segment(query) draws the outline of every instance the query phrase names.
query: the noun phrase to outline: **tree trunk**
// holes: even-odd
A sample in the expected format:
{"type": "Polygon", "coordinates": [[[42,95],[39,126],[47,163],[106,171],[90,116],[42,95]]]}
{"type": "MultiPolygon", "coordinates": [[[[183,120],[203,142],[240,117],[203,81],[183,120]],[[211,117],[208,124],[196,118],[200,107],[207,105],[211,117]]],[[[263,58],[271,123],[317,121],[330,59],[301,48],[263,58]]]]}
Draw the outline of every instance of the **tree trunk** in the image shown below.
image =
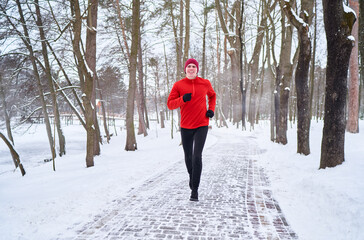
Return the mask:
{"type": "Polygon", "coordinates": [[[96,52],[97,44],[96,46],[97,26],[98,4],[98,0],[89,0],[88,3],[87,27],[86,36],[86,46],[85,59],[87,64],[89,68],[93,73],[92,78],[93,83],[92,86],[93,87],[92,92],[91,103],[93,106],[94,130],[94,155],[100,155],[100,143],[102,142],[100,130],[97,117],[96,106],[96,83],[97,79],[96,66],[96,52]]]}
{"type": "MultiPolygon", "coordinates": [[[[1,102],[3,106],[5,120],[7,132],[7,135],[10,142],[11,140],[11,145],[14,145],[14,142],[12,134],[9,115],[7,111],[7,106],[5,94],[3,86],[2,77],[1,72],[0,74],[0,96],[1,102]]],[[[12,154],[13,161],[15,166],[16,169],[19,165],[15,155],[12,154]]],[[[3,139],[4,139],[5,142],[5,136],[3,139]]]]}
{"type": "MultiPolygon", "coordinates": [[[[349,82],[349,88],[348,93],[349,97],[348,110],[348,117],[347,124],[346,128],[348,132],[353,133],[359,133],[359,66],[358,59],[359,61],[358,50],[358,43],[359,37],[358,30],[359,24],[357,20],[353,25],[352,35],[355,39],[355,43],[351,53],[350,60],[349,77],[350,75],[349,82]]],[[[350,7],[354,10],[357,16],[359,16],[359,2],[356,0],[349,0],[350,7]]]]}
{"type": "Polygon", "coordinates": [[[109,143],[110,139],[111,139],[108,127],[106,112],[105,107],[105,101],[103,99],[102,91],[99,82],[99,80],[96,74],[96,80],[95,82],[97,86],[99,93],[99,97],[101,104],[101,110],[103,118],[103,122],[105,134],[106,135],[107,143],[109,143]]]}
{"type": "Polygon", "coordinates": [[[310,87],[311,91],[310,102],[310,119],[312,119],[314,109],[313,102],[314,97],[315,73],[316,56],[317,36],[317,0],[314,0],[314,23],[313,21],[314,26],[313,41],[312,54],[310,70],[310,87]]]}
{"type": "MultiPolygon", "coordinates": [[[[361,105],[364,99],[362,99],[364,86],[364,2],[360,0],[359,5],[359,39],[358,43],[359,47],[360,65],[360,93],[361,105]]],[[[362,114],[364,115],[363,111],[362,114]]]]}
{"type": "MultiPolygon", "coordinates": [[[[187,40],[183,37],[184,23],[184,13],[183,15],[184,7],[184,0],[180,0],[180,8],[179,27],[179,47],[180,45],[179,51],[177,57],[179,54],[179,58],[177,62],[177,68],[179,68],[177,72],[177,76],[179,76],[179,78],[183,78],[185,75],[184,70],[183,53],[183,49],[182,47],[185,39],[185,41],[187,40]],[[178,64],[179,61],[179,66],[178,64]]],[[[180,125],[180,121],[178,121],[179,126],[180,125]]]]}
{"type": "Polygon", "coordinates": [[[60,146],[59,155],[61,156],[66,154],[66,150],[65,146],[66,144],[61,125],[59,109],[58,108],[57,98],[55,90],[51,73],[51,69],[49,61],[47,48],[46,39],[43,27],[42,19],[40,11],[39,2],[39,0],[35,0],[35,3],[34,3],[36,11],[37,19],[36,23],[38,27],[39,31],[42,48],[42,53],[44,61],[45,71],[52,99],[52,102],[54,118],[55,123],[59,140],[59,148],[60,146]]]}
{"type": "MultiPolygon", "coordinates": [[[[292,123],[295,123],[296,115],[297,102],[296,99],[297,98],[296,87],[295,81],[291,81],[290,88],[290,89],[294,89],[294,91],[290,91],[289,102],[289,108],[288,119],[290,123],[290,124],[292,128],[292,123]]],[[[296,68],[297,70],[297,65],[296,68]]]]}
{"type": "MultiPolygon", "coordinates": [[[[190,29],[190,0],[185,0],[185,17],[186,15],[185,24],[185,40],[184,45],[183,60],[183,64],[186,62],[189,57],[189,51],[190,29]]],[[[182,15],[182,12],[181,13],[182,15]]]]}
{"type": "Polygon", "coordinates": [[[323,75],[321,68],[318,76],[317,79],[317,84],[316,101],[316,119],[318,120],[321,114],[320,113],[320,107],[322,102],[321,99],[321,95],[320,90],[321,92],[320,88],[323,81],[321,81],[325,78],[321,75],[323,75]]]}
{"type": "MultiPolygon", "coordinates": [[[[311,44],[309,35],[308,30],[305,26],[301,26],[298,30],[299,34],[299,56],[295,79],[297,98],[297,153],[308,155],[310,154],[310,143],[309,139],[310,129],[310,94],[308,80],[308,74],[311,56],[311,44]]],[[[302,16],[304,10],[302,8],[301,14],[302,16]]]]}
{"type": "MultiPolygon", "coordinates": [[[[326,91],[325,94],[322,96],[320,95],[319,113],[319,119],[321,120],[325,117],[323,117],[325,110],[324,111],[325,106],[324,104],[326,95],[326,91]]],[[[320,88],[324,89],[326,85],[326,71],[323,71],[322,69],[321,74],[322,72],[320,80],[321,84],[320,88]]]]}
{"type": "Polygon", "coordinates": [[[351,34],[352,27],[355,20],[355,15],[351,12],[344,11],[342,0],[323,0],[324,20],[328,50],[326,74],[326,84],[325,107],[323,134],[322,140],[321,153],[320,169],[328,167],[334,167],[340,164],[344,161],[345,123],[345,110],[347,87],[347,76],[350,56],[353,45],[353,41],[348,38],[351,34]]]}
{"type": "Polygon", "coordinates": [[[257,86],[257,72],[254,73],[255,69],[254,68],[253,70],[254,66],[250,65],[250,72],[249,70],[250,76],[250,93],[249,104],[248,121],[250,124],[250,128],[253,129],[254,129],[255,118],[256,108],[256,104],[257,86]]]}
{"type": "MultiPolygon", "coordinates": [[[[267,54],[268,68],[267,77],[270,81],[269,97],[270,101],[270,138],[273,143],[275,140],[275,126],[274,121],[275,117],[274,110],[274,84],[275,80],[274,76],[273,67],[271,63],[271,44],[275,44],[274,43],[273,41],[270,41],[269,36],[270,35],[266,34],[266,40],[267,50],[266,48],[267,54]]],[[[268,29],[265,30],[268,31],[268,29]]]]}
{"type": "Polygon", "coordinates": [[[301,1],[306,4],[302,4],[301,11],[299,18],[297,16],[293,11],[289,3],[290,2],[285,2],[284,9],[288,18],[293,25],[297,28],[299,41],[299,56],[296,71],[295,79],[297,98],[297,116],[298,120],[297,129],[297,153],[308,155],[310,154],[309,138],[310,128],[310,95],[308,77],[311,55],[311,43],[309,33],[309,24],[308,26],[309,19],[308,12],[313,12],[313,5],[307,5],[308,1],[301,1]]]}
{"type": "MultiPolygon", "coordinates": [[[[274,84],[274,75],[270,61],[268,56],[268,79],[270,79],[270,98],[269,98],[271,102],[270,103],[270,139],[273,143],[275,140],[275,111],[275,103],[274,84]]],[[[268,44],[269,46],[269,43],[268,44]]]]}
{"type": "MultiPolygon", "coordinates": [[[[264,86],[265,72],[265,68],[263,67],[260,74],[260,82],[259,80],[260,88],[260,92],[258,98],[257,110],[255,120],[255,124],[257,124],[259,123],[260,115],[261,104],[264,91],[264,86]]],[[[263,61],[262,65],[265,66],[265,62],[263,61]]]]}
{"type": "Polygon", "coordinates": [[[207,5],[207,1],[205,0],[204,0],[203,11],[203,15],[204,19],[203,24],[203,35],[202,52],[202,65],[200,66],[201,72],[201,76],[202,78],[206,78],[206,37],[208,18],[208,14],[210,10],[207,5]]]}
{"type": "Polygon", "coordinates": [[[23,177],[26,173],[20,160],[20,158],[18,154],[15,150],[13,146],[7,138],[0,132],[0,138],[2,138],[4,142],[5,142],[9,149],[13,158],[14,160],[15,158],[16,166],[16,167],[20,166],[19,167],[21,171],[23,177]]]}
{"type": "MultiPolygon", "coordinates": [[[[231,76],[230,99],[231,103],[230,104],[231,107],[230,112],[230,117],[232,117],[234,123],[238,123],[241,119],[242,116],[241,111],[242,113],[241,91],[237,91],[237,89],[241,89],[240,62],[240,58],[241,44],[239,38],[233,37],[227,26],[221,9],[220,0],[215,0],[215,4],[219,19],[220,24],[223,31],[225,35],[225,39],[229,42],[231,49],[227,51],[225,44],[224,48],[230,57],[231,63],[231,76]]],[[[234,5],[235,19],[241,19],[241,7],[237,1],[234,5]]],[[[238,21],[235,25],[233,22],[230,26],[230,30],[234,32],[239,37],[239,25],[238,21]]]]}
{"type": "Polygon", "coordinates": [[[285,21],[285,17],[282,11],[282,41],[280,57],[280,62],[279,67],[281,71],[282,76],[280,80],[279,105],[279,126],[277,135],[277,139],[276,139],[278,143],[282,143],[283,145],[287,144],[287,127],[288,105],[288,101],[290,89],[290,84],[292,76],[292,70],[293,72],[291,61],[292,36],[293,28],[291,25],[286,26],[285,21]]]}
{"type": "Polygon", "coordinates": [[[278,125],[276,119],[277,121],[278,114],[279,104],[278,94],[279,84],[275,84],[280,81],[277,75],[279,75],[279,68],[277,67],[277,63],[274,52],[274,48],[276,37],[274,21],[270,13],[272,12],[266,11],[267,17],[269,20],[271,28],[266,28],[267,55],[268,65],[268,79],[270,79],[270,97],[271,101],[270,108],[270,138],[272,142],[276,141],[276,133],[278,125]],[[272,34],[268,34],[270,30],[272,34]],[[272,66],[271,60],[274,62],[272,66]],[[277,71],[274,71],[274,67],[275,69],[277,71]],[[270,35],[272,36],[270,39],[270,35]]]}
{"type": "MultiPolygon", "coordinates": [[[[220,34],[218,22],[219,22],[217,15],[215,11],[216,17],[216,45],[217,69],[217,81],[216,79],[217,88],[215,85],[214,87],[217,91],[217,96],[220,96],[217,98],[217,102],[216,109],[217,107],[216,116],[216,120],[220,119],[218,120],[220,121],[219,128],[223,125],[227,127],[228,129],[228,125],[224,114],[222,110],[223,94],[224,90],[222,86],[224,84],[222,83],[221,82],[221,62],[220,41],[220,34]]],[[[244,126],[245,128],[245,115],[243,119],[244,126]]]]}
{"type": "MultiPolygon", "coordinates": [[[[143,68],[142,57],[143,59],[141,44],[141,37],[139,37],[137,46],[138,50],[137,64],[138,78],[138,84],[136,84],[134,96],[137,104],[138,118],[139,125],[138,130],[138,134],[144,134],[144,136],[148,136],[147,129],[149,127],[148,118],[146,110],[146,106],[144,93],[143,80],[144,76],[143,72],[143,68]],[[145,113],[145,118],[143,117],[145,113]]],[[[126,51],[126,57],[128,61],[129,65],[129,74],[130,72],[131,58],[131,54],[128,46],[127,39],[125,31],[125,25],[122,20],[119,2],[119,0],[116,1],[118,15],[123,34],[124,44],[126,51]]],[[[140,26],[138,35],[140,36],[140,26]]]]}
{"type": "MultiPolygon", "coordinates": [[[[147,75],[143,75],[145,76],[144,82],[144,86],[143,97],[145,99],[144,102],[144,110],[145,118],[146,128],[149,129],[150,129],[149,124],[149,120],[148,111],[146,103],[146,99],[147,85],[147,75]]],[[[147,66],[149,65],[147,64],[145,64],[145,72],[148,72],[147,66]]]]}
{"type": "MultiPolygon", "coordinates": [[[[30,42],[30,38],[25,20],[21,6],[20,0],[16,0],[20,17],[20,21],[22,24],[24,32],[23,35],[19,35],[26,46],[29,52],[30,59],[32,64],[33,70],[34,75],[37,81],[39,96],[41,101],[44,119],[45,121],[47,133],[49,144],[51,151],[52,159],[56,159],[56,153],[54,148],[52,132],[46,105],[46,102],[44,98],[44,94],[38,69],[36,62],[36,58],[34,53],[33,48],[30,42]]],[[[13,29],[16,29],[15,25],[13,29]]],[[[8,20],[10,22],[11,22],[9,18],[8,20]]]]}
{"type": "Polygon", "coordinates": [[[182,56],[182,45],[183,37],[182,39],[183,27],[183,16],[182,12],[183,6],[182,0],[180,2],[181,13],[180,16],[179,24],[176,25],[175,21],[176,21],[175,17],[173,13],[174,8],[173,7],[172,2],[170,2],[169,7],[170,14],[171,18],[172,26],[174,37],[176,49],[176,72],[177,78],[182,78],[183,74],[182,68],[183,69],[181,61],[182,56]],[[177,30],[177,25],[180,25],[179,34],[180,34],[179,36],[177,30]]]}
{"type": "MultiPolygon", "coordinates": [[[[11,141],[12,145],[14,145],[14,140],[12,135],[10,119],[7,108],[7,105],[5,93],[3,85],[2,76],[0,72],[0,96],[1,102],[3,106],[5,121],[7,132],[8,139],[11,141]]],[[[16,163],[14,160],[14,164],[16,165],[16,163]]]]}
{"type": "Polygon", "coordinates": [[[137,104],[139,120],[138,135],[140,134],[144,134],[144,137],[148,135],[144,118],[144,110],[145,112],[144,105],[144,100],[145,102],[144,95],[144,85],[143,81],[144,77],[143,68],[143,57],[141,43],[141,36],[139,32],[138,51],[138,87],[136,87],[137,91],[137,104]]]}
{"type": "Polygon", "coordinates": [[[280,127],[279,123],[280,115],[280,110],[279,112],[280,106],[280,82],[281,76],[282,76],[280,67],[278,66],[277,65],[276,70],[275,86],[274,91],[274,116],[275,134],[275,140],[278,144],[279,127],[280,127]]]}
{"type": "MultiPolygon", "coordinates": [[[[167,88],[167,92],[170,92],[171,88],[170,88],[169,71],[169,66],[166,52],[165,45],[166,44],[163,44],[164,56],[166,71],[166,80],[167,88]]],[[[173,110],[170,111],[171,115],[171,138],[172,140],[174,136],[173,135],[174,120],[173,117],[173,110]]],[[[168,121],[168,116],[167,119],[168,121]]],[[[168,111],[167,109],[166,111],[168,111]]],[[[168,112],[167,113],[168,115],[168,112]]]]}
{"type": "Polygon", "coordinates": [[[130,66],[129,85],[127,103],[126,126],[127,130],[127,134],[125,150],[130,151],[134,151],[137,149],[137,145],[135,136],[134,123],[134,105],[136,85],[137,56],[138,52],[138,47],[140,23],[140,0],[133,0],[133,5],[132,10],[133,14],[132,19],[132,39],[130,59],[130,66]]]}
{"type": "Polygon", "coordinates": [[[159,79],[157,70],[155,73],[156,76],[155,83],[154,98],[155,112],[157,120],[157,124],[161,123],[160,122],[159,120],[158,107],[158,90],[159,92],[158,83],[159,79]]]}
{"type": "Polygon", "coordinates": [[[242,108],[241,101],[239,100],[241,97],[241,91],[239,91],[240,87],[240,72],[239,67],[240,69],[239,56],[239,50],[238,52],[234,51],[230,51],[228,52],[231,62],[231,98],[233,109],[232,115],[233,119],[233,123],[237,123],[237,125],[240,121],[242,116],[241,111],[242,113],[242,108]]]}
{"type": "Polygon", "coordinates": [[[165,128],[165,124],[164,123],[165,119],[164,115],[165,117],[164,112],[162,109],[160,112],[161,126],[161,128],[165,128]]]}
{"type": "MultiPolygon", "coordinates": [[[[126,52],[125,57],[130,61],[130,54],[129,47],[127,41],[127,37],[125,31],[125,25],[121,16],[121,11],[120,7],[119,0],[115,0],[116,9],[118,16],[118,18],[122,32],[123,39],[124,43],[125,50],[126,52]]],[[[130,62],[128,63],[130,64],[130,62]]]]}
{"type": "Polygon", "coordinates": [[[90,69],[81,52],[80,45],[81,37],[82,21],[79,4],[78,0],[71,0],[71,11],[74,15],[73,26],[73,32],[74,36],[73,43],[73,48],[77,61],[79,71],[80,80],[85,79],[84,86],[82,89],[83,93],[82,95],[83,105],[85,109],[85,116],[87,136],[86,151],[86,166],[90,167],[94,166],[94,140],[95,136],[94,123],[94,111],[93,107],[91,103],[93,90],[93,73],[90,69]]]}
{"type": "Polygon", "coordinates": [[[259,65],[259,60],[263,44],[263,40],[265,35],[265,28],[267,21],[267,15],[263,13],[269,9],[267,9],[270,5],[270,0],[269,0],[267,4],[261,4],[263,16],[261,19],[259,26],[257,29],[257,35],[255,43],[255,46],[253,51],[252,58],[249,63],[250,68],[251,80],[250,102],[249,107],[249,121],[251,125],[251,127],[254,127],[256,112],[257,107],[256,104],[257,96],[258,88],[257,90],[259,79],[258,75],[259,65]]]}

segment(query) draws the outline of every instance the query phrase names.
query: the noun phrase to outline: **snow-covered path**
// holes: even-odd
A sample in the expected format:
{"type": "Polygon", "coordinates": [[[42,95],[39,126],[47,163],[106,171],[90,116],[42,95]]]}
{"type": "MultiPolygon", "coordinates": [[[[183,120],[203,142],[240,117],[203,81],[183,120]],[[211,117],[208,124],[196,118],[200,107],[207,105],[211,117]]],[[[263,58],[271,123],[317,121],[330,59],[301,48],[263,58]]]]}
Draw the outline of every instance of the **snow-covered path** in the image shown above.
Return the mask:
{"type": "MultiPolygon", "coordinates": [[[[145,181],[142,185],[131,190],[122,198],[114,201],[107,209],[85,225],[72,227],[76,233],[75,239],[239,239],[297,239],[296,235],[290,227],[281,210],[277,201],[273,198],[270,185],[263,168],[258,167],[257,160],[261,151],[252,137],[237,138],[229,135],[234,132],[223,133],[219,131],[213,133],[218,140],[214,145],[205,149],[203,155],[203,169],[199,194],[200,202],[189,202],[188,176],[182,159],[161,173],[145,181]]],[[[59,239],[64,239],[63,235],[58,235],[59,239]]]]}

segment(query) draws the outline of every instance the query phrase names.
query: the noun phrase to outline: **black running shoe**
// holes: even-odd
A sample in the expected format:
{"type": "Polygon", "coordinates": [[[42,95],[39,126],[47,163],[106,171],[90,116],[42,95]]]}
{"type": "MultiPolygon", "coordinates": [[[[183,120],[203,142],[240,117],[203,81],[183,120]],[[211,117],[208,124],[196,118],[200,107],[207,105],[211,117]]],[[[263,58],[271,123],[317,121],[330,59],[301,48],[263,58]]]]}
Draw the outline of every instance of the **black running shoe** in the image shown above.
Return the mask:
{"type": "Polygon", "coordinates": [[[192,190],[191,194],[190,201],[199,201],[198,198],[198,194],[197,190],[192,190]]]}

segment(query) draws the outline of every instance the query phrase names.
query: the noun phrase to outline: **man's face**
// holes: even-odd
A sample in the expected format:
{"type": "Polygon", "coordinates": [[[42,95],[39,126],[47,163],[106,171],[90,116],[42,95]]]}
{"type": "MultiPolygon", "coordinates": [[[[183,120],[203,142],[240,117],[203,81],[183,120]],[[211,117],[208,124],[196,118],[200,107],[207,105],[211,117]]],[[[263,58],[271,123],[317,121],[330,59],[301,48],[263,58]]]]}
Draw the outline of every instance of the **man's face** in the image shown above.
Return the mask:
{"type": "Polygon", "coordinates": [[[197,74],[197,66],[195,64],[191,63],[187,65],[186,70],[186,74],[187,78],[192,79],[196,78],[197,74]]]}

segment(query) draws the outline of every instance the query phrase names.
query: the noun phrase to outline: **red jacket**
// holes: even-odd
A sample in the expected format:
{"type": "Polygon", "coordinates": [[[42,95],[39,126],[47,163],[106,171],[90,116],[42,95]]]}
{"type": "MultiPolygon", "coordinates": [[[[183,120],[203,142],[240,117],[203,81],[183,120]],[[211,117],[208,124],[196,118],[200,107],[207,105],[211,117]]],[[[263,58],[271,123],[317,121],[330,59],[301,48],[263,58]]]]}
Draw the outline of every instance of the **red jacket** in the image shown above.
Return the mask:
{"type": "Polygon", "coordinates": [[[180,107],[181,111],[181,124],[180,124],[182,128],[193,129],[203,126],[209,126],[209,118],[205,116],[207,111],[206,94],[208,97],[208,109],[214,111],[215,111],[216,99],[216,94],[211,85],[209,80],[198,77],[194,79],[185,78],[178,81],[174,84],[167,101],[167,105],[170,110],[180,107]],[[192,93],[191,101],[185,102],[183,100],[183,95],[187,93],[192,93]]]}

